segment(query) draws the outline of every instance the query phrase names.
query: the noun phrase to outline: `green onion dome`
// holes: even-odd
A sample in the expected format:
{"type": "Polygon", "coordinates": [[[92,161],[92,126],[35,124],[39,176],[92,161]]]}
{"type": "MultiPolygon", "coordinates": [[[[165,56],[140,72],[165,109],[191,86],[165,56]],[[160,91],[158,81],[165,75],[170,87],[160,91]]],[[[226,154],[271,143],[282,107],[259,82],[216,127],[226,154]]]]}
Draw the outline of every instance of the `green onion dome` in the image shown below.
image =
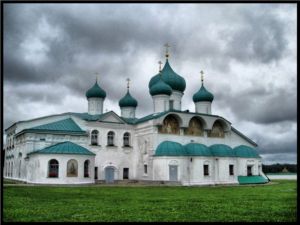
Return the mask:
{"type": "MultiPolygon", "coordinates": [[[[161,72],[163,81],[170,86],[173,90],[177,91],[184,92],[185,88],[186,88],[186,84],[185,80],[181,76],[174,72],[169,63],[167,59],[165,64],[161,72]]],[[[150,88],[159,81],[159,74],[158,74],[151,78],[151,79],[148,86],[150,90],[150,88]]]]}
{"type": "Polygon", "coordinates": [[[86,92],[86,97],[89,98],[95,97],[98,98],[105,98],[106,96],[106,92],[98,85],[97,80],[94,85],[86,92]]]}
{"type": "Polygon", "coordinates": [[[190,143],[184,146],[185,150],[186,148],[187,154],[187,155],[192,156],[213,156],[211,150],[205,145],[197,143],[190,143]]]}
{"type": "Polygon", "coordinates": [[[153,86],[150,87],[150,91],[149,91],[151,95],[152,96],[162,94],[167,95],[171,95],[172,91],[172,88],[162,80],[163,79],[159,77],[158,83],[157,81],[153,86]]]}
{"type": "Polygon", "coordinates": [[[213,94],[206,90],[204,86],[203,85],[202,83],[201,87],[198,92],[196,92],[193,96],[193,100],[194,102],[207,101],[212,102],[214,98],[213,94]]]}
{"type": "Polygon", "coordinates": [[[258,153],[255,149],[248,146],[242,145],[235,147],[234,150],[236,154],[237,157],[248,158],[261,158],[258,153]]]}
{"type": "Polygon", "coordinates": [[[126,94],[119,102],[119,106],[122,107],[137,107],[138,103],[136,99],[135,99],[130,95],[129,90],[128,90],[126,94]]]}
{"type": "Polygon", "coordinates": [[[157,148],[155,152],[155,156],[183,156],[187,155],[186,152],[185,148],[179,143],[170,141],[165,141],[161,143],[160,143],[157,148]]]}
{"type": "Polygon", "coordinates": [[[235,157],[236,155],[234,150],[230,147],[226,145],[222,144],[215,144],[209,147],[213,155],[213,156],[222,157],[235,157]]]}

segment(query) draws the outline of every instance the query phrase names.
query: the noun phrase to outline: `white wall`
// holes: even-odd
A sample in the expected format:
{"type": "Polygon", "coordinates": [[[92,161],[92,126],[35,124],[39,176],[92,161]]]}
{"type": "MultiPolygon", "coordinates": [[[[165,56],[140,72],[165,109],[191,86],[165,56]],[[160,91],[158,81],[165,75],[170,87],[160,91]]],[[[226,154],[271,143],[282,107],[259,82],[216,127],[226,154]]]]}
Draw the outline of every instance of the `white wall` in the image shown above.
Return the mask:
{"type": "Polygon", "coordinates": [[[96,98],[92,97],[93,98],[88,98],[88,112],[90,115],[101,114],[103,113],[103,103],[104,99],[100,98],[96,98]]]}
{"type": "Polygon", "coordinates": [[[27,165],[27,182],[31,183],[66,184],[94,183],[94,156],[88,155],[59,154],[32,154],[29,158],[27,165]],[[59,163],[59,178],[48,178],[48,164],[50,159],[56,159],[59,163]],[[78,163],[78,177],[67,177],[67,162],[71,159],[75,159],[78,163]],[[84,160],[90,160],[89,173],[90,176],[88,178],[84,178],[84,160]]]}
{"type": "Polygon", "coordinates": [[[182,104],[181,100],[182,100],[183,93],[178,91],[174,91],[173,89],[171,96],[170,95],[170,100],[173,100],[173,109],[176,110],[181,110],[182,104]]]}
{"type": "Polygon", "coordinates": [[[136,107],[121,107],[121,117],[130,118],[135,118],[135,113],[136,107]]]}
{"type": "Polygon", "coordinates": [[[210,114],[211,114],[211,102],[207,101],[202,101],[204,102],[196,102],[195,105],[195,112],[199,113],[210,114]]]}
{"type": "Polygon", "coordinates": [[[154,95],[156,96],[152,96],[153,102],[153,107],[154,113],[161,112],[163,112],[169,110],[169,104],[170,96],[166,95],[154,95]]]}

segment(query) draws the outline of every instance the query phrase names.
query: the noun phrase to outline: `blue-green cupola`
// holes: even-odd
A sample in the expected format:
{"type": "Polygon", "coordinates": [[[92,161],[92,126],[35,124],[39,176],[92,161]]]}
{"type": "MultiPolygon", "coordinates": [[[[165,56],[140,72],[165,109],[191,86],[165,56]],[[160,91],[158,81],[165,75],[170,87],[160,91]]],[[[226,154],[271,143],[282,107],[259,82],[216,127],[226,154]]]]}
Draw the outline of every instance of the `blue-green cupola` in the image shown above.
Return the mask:
{"type": "MultiPolygon", "coordinates": [[[[172,90],[177,91],[184,92],[185,88],[186,88],[186,84],[185,80],[181,76],[174,72],[169,63],[168,59],[166,59],[166,62],[161,72],[162,76],[162,80],[172,88],[172,90]]],[[[148,86],[149,88],[149,89],[155,84],[158,82],[159,82],[159,74],[158,74],[151,78],[151,79],[148,86]]]]}
{"type": "Polygon", "coordinates": [[[201,71],[201,83],[202,81],[201,87],[193,96],[193,100],[195,104],[195,109],[196,113],[212,114],[211,113],[211,105],[214,98],[213,94],[206,90],[203,83],[203,71],[201,71]]]}
{"type": "Polygon", "coordinates": [[[121,109],[121,117],[128,118],[135,118],[135,111],[138,104],[137,100],[130,95],[129,88],[129,84],[130,80],[131,79],[127,78],[127,92],[125,96],[119,101],[119,105],[121,109]]]}
{"type": "Polygon", "coordinates": [[[103,104],[106,96],[106,92],[98,85],[97,78],[96,81],[94,85],[86,92],[86,96],[88,101],[88,114],[93,115],[98,115],[103,113],[103,104]]]}
{"type": "Polygon", "coordinates": [[[120,98],[119,105],[121,107],[137,107],[138,103],[137,100],[130,95],[129,90],[128,89],[127,92],[125,96],[121,99],[120,98]]]}
{"type": "Polygon", "coordinates": [[[193,101],[196,102],[207,101],[212,102],[214,98],[213,94],[206,90],[206,89],[202,83],[201,87],[198,92],[196,92],[193,96],[193,101]]]}
{"type": "Polygon", "coordinates": [[[151,86],[149,91],[151,95],[151,96],[160,95],[169,95],[169,97],[172,93],[172,89],[168,84],[164,82],[161,76],[162,75],[159,75],[158,80],[155,84],[151,86]]]}
{"type": "Polygon", "coordinates": [[[213,94],[206,90],[206,89],[203,84],[204,79],[203,76],[204,72],[202,71],[200,72],[201,76],[201,83],[202,83],[201,87],[193,96],[193,100],[195,103],[198,102],[204,101],[208,102],[212,102],[214,98],[213,94]]]}
{"type": "Polygon", "coordinates": [[[86,92],[86,97],[89,98],[103,98],[103,100],[106,96],[106,92],[98,85],[97,80],[94,85],[86,92]]]}

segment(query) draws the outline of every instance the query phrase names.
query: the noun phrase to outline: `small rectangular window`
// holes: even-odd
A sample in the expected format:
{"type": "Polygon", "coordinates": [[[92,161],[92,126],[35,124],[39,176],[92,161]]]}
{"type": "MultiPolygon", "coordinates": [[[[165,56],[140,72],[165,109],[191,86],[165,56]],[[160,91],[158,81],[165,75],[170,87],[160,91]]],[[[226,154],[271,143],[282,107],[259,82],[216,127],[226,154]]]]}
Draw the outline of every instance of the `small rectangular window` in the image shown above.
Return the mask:
{"type": "Polygon", "coordinates": [[[234,165],[229,165],[229,175],[234,175],[234,165]]]}
{"type": "Polygon", "coordinates": [[[204,165],[204,176],[209,176],[209,165],[204,165]]]}
{"type": "Polygon", "coordinates": [[[144,174],[147,174],[147,165],[145,163],[144,168],[144,174]]]}
{"type": "Polygon", "coordinates": [[[43,138],[40,138],[40,141],[45,141],[47,139],[43,138]]]}
{"type": "Polygon", "coordinates": [[[174,100],[170,100],[169,103],[169,107],[171,111],[174,107],[174,100]]]}

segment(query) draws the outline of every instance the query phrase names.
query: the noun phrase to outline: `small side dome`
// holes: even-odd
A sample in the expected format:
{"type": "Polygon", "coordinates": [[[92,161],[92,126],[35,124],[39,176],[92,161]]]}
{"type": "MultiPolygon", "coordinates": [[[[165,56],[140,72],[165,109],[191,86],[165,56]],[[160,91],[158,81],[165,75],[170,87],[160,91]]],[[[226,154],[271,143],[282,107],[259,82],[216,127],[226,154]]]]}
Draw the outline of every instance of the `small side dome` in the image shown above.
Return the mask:
{"type": "Polygon", "coordinates": [[[193,96],[193,100],[194,102],[207,101],[212,102],[214,98],[213,94],[206,90],[204,86],[203,87],[203,83],[202,85],[198,92],[196,92],[193,96]]]}
{"type": "MultiPolygon", "coordinates": [[[[173,90],[177,91],[184,92],[186,85],[185,79],[173,71],[167,59],[165,64],[161,72],[163,81],[170,86],[173,90]]],[[[151,79],[148,85],[149,89],[150,88],[159,81],[159,74],[158,74],[151,78],[151,79]]]]}
{"type": "Polygon", "coordinates": [[[162,94],[167,95],[171,95],[172,91],[172,88],[167,84],[160,78],[158,82],[153,85],[150,89],[150,91],[149,91],[152,96],[162,94]]]}
{"type": "Polygon", "coordinates": [[[128,90],[126,94],[119,102],[119,106],[122,107],[137,107],[138,103],[137,100],[130,95],[129,91],[128,90]]]}
{"type": "Polygon", "coordinates": [[[169,141],[165,141],[161,143],[160,143],[157,148],[155,152],[155,156],[186,156],[187,154],[185,148],[180,144],[176,142],[169,141]]]}
{"type": "Polygon", "coordinates": [[[258,153],[255,149],[248,146],[242,145],[235,147],[234,150],[236,154],[237,157],[248,158],[261,158],[258,153]]]}
{"type": "Polygon", "coordinates": [[[184,146],[186,150],[188,155],[191,156],[213,156],[212,153],[208,147],[202,144],[196,143],[190,143],[184,146]]]}
{"type": "Polygon", "coordinates": [[[97,80],[94,85],[86,92],[86,97],[89,98],[95,97],[98,98],[105,98],[106,96],[106,92],[98,85],[97,80]]]}
{"type": "Polygon", "coordinates": [[[222,157],[236,157],[236,155],[233,149],[230,147],[226,145],[222,144],[217,144],[213,145],[209,147],[213,155],[213,156],[222,157]]]}

